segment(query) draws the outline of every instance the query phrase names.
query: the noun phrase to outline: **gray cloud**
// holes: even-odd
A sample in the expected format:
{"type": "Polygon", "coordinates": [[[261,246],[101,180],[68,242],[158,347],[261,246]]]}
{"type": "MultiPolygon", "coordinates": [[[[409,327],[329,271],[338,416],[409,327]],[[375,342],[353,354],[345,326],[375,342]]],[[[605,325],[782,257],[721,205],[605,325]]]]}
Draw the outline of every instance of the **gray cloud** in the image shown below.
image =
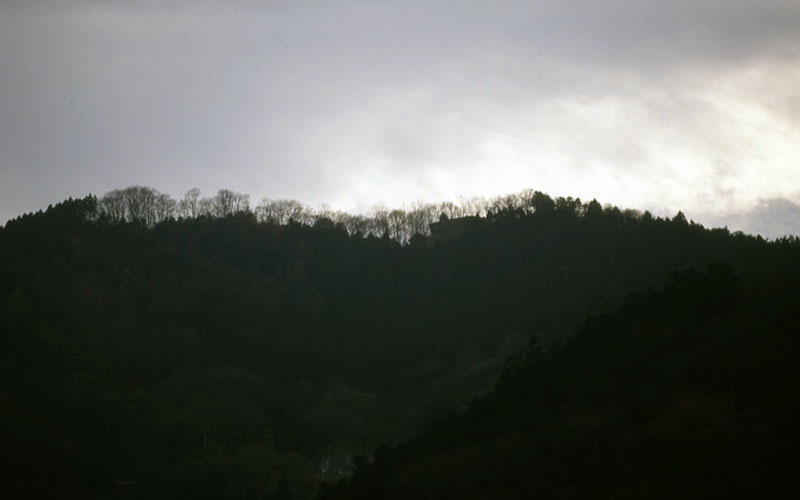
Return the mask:
{"type": "Polygon", "coordinates": [[[381,200],[391,204],[471,194],[489,195],[531,187],[647,208],[730,211],[758,199],[785,196],[800,189],[796,165],[800,73],[795,70],[800,10],[794,1],[651,2],[642,0],[553,2],[348,2],[300,4],[285,2],[3,2],[0,7],[0,220],[70,196],[144,183],[177,195],[195,185],[208,192],[223,186],[261,196],[298,198],[314,203],[326,201],[345,208],[361,208],[381,200]]]}
{"type": "Polygon", "coordinates": [[[800,203],[784,198],[773,198],[759,201],[754,207],[746,211],[725,215],[700,216],[700,220],[709,226],[718,227],[727,227],[733,231],[741,231],[751,234],[758,234],[771,239],[789,235],[800,235],[800,203]]]}

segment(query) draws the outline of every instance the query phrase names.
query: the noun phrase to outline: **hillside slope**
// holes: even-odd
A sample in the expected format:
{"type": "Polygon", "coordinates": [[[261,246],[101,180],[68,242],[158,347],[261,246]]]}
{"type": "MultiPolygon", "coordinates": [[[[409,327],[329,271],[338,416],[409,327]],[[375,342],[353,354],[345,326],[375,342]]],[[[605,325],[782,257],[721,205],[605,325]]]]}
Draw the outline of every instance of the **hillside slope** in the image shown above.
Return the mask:
{"type": "MultiPolygon", "coordinates": [[[[405,246],[389,238],[361,237],[333,224],[259,223],[251,212],[239,212],[222,218],[167,219],[152,226],[97,218],[96,199],[88,196],[13,220],[0,231],[0,303],[4,340],[0,360],[5,406],[10,422],[32,421],[55,456],[77,456],[81,488],[97,491],[119,488],[135,489],[143,495],[175,497],[265,495],[285,479],[297,497],[311,496],[325,458],[352,455],[405,440],[450,409],[463,407],[472,396],[488,391],[500,375],[505,358],[525,351],[530,336],[539,336],[545,346],[565,340],[588,314],[615,308],[629,292],[659,285],[673,269],[727,262],[745,279],[756,282],[800,268],[800,250],[795,239],[773,242],[691,224],[680,215],[669,221],[627,213],[595,204],[551,203],[538,208],[502,210],[466,224],[443,221],[431,237],[415,237],[405,246]]],[[[16,446],[17,455],[5,458],[20,478],[37,476],[37,454],[16,446]]]]}
{"type": "Polygon", "coordinates": [[[525,357],[510,361],[493,392],[473,401],[467,411],[444,418],[413,439],[391,451],[382,447],[371,466],[362,465],[350,482],[326,487],[321,498],[334,499],[386,498],[790,498],[800,436],[798,429],[800,370],[796,360],[800,350],[797,326],[800,319],[800,282],[797,275],[776,277],[769,283],[741,282],[727,266],[714,264],[703,273],[688,271],[676,274],[664,289],[630,297],[619,312],[591,317],[567,343],[546,354],[535,341],[525,357]]]}

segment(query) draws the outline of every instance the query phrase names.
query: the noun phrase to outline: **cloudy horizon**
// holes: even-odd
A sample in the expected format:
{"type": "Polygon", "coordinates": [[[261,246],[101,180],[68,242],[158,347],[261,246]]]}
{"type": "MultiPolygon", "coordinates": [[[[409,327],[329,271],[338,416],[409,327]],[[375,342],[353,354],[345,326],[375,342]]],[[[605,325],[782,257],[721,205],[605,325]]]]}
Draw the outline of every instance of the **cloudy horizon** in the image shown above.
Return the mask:
{"type": "Polygon", "coordinates": [[[393,207],[474,196],[490,197],[531,188],[556,196],[573,196],[672,216],[679,210],[707,225],[726,226],[772,237],[800,231],[800,5],[791,0],[563,2],[364,2],[308,3],[232,1],[123,2],[82,0],[67,3],[8,1],[0,3],[0,222],[66,198],[144,184],[177,197],[197,186],[207,195],[226,187],[259,198],[289,198],[359,213],[378,203],[393,207]]]}

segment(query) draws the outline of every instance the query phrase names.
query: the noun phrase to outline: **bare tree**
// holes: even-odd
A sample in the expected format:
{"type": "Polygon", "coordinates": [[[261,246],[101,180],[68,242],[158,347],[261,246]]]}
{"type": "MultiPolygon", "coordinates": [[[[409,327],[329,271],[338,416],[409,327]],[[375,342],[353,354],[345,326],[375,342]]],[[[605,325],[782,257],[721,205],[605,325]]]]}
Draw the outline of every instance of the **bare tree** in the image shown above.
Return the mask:
{"type": "Polygon", "coordinates": [[[280,224],[276,202],[268,198],[263,198],[255,210],[255,212],[258,221],[273,224],[280,224]]]}
{"type": "Polygon", "coordinates": [[[311,220],[311,211],[306,208],[303,204],[295,200],[284,200],[286,199],[274,200],[264,198],[256,209],[256,215],[260,221],[280,225],[285,225],[292,221],[300,223],[306,223],[311,220]]]}
{"type": "Polygon", "coordinates": [[[213,199],[212,214],[217,217],[224,217],[238,213],[249,211],[249,195],[234,192],[227,189],[220,189],[217,194],[213,199]]]}
{"type": "Polygon", "coordinates": [[[177,203],[168,194],[160,193],[156,195],[154,202],[154,215],[155,213],[154,224],[172,218],[176,214],[177,203]]]}
{"type": "Polygon", "coordinates": [[[460,207],[454,203],[449,201],[439,203],[438,209],[439,215],[444,214],[450,219],[455,218],[461,217],[463,215],[460,207]]]}
{"type": "Polygon", "coordinates": [[[151,227],[154,223],[154,204],[156,193],[154,189],[142,186],[131,186],[123,190],[123,196],[125,200],[127,209],[127,219],[131,222],[138,222],[151,227]]]}
{"type": "Polygon", "coordinates": [[[196,218],[199,214],[199,210],[200,190],[197,188],[192,188],[185,193],[184,198],[179,202],[178,212],[181,217],[188,218],[196,218]]]}
{"type": "Polygon", "coordinates": [[[484,198],[475,196],[468,198],[463,196],[460,200],[460,204],[462,212],[464,216],[471,215],[485,217],[488,210],[488,203],[484,198]]]}
{"type": "Polygon", "coordinates": [[[206,198],[202,198],[198,201],[197,216],[211,217],[214,216],[214,198],[204,197],[206,198]]]}
{"type": "Polygon", "coordinates": [[[395,209],[388,213],[387,218],[389,229],[389,235],[391,238],[403,243],[407,242],[410,237],[405,210],[395,209]]]}
{"type": "Polygon", "coordinates": [[[294,222],[299,223],[303,223],[305,218],[304,216],[307,212],[306,207],[300,202],[296,200],[283,200],[283,204],[285,221],[284,223],[294,222]]]}
{"type": "Polygon", "coordinates": [[[376,205],[372,207],[370,216],[368,220],[368,233],[381,238],[385,233],[388,235],[390,229],[389,216],[389,211],[384,205],[376,205]]]}
{"type": "Polygon", "coordinates": [[[98,209],[101,214],[116,222],[137,222],[150,227],[175,215],[176,203],[169,195],[161,193],[153,188],[141,186],[131,186],[120,190],[114,190],[105,194],[98,204],[98,209]]]}
{"type": "Polygon", "coordinates": [[[365,217],[361,215],[354,215],[343,213],[341,220],[341,222],[345,227],[349,235],[358,235],[365,236],[369,234],[370,227],[369,226],[369,220],[365,217]]]}
{"type": "Polygon", "coordinates": [[[426,236],[430,234],[430,224],[436,221],[436,206],[431,204],[416,203],[407,214],[407,221],[409,228],[410,237],[416,234],[424,235],[426,236]]]}
{"type": "Polygon", "coordinates": [[[114,190],[105,194],[99,201],[98,206],[101,215],[106,217],[113,222],[122,222],[126,220],[126,203],[121,190],[114,190]]]}

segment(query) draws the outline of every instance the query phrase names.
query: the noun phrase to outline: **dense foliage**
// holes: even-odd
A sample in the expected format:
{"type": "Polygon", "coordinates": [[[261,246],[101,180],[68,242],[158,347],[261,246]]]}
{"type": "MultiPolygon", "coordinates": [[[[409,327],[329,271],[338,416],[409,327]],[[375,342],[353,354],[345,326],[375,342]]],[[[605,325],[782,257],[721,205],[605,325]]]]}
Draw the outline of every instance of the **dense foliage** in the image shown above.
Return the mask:
{"type": "Polygon", "coordinates": [[[792,274],[800,262],[800,246],[795,238],[771,242],[722,230],[707,230],[678,215],[670,221],[570,199],[553,200],[539,192],[490,206],[479,216],[441,219],[424,235],[411,236],[413,218],[375,219],[366,233],[325,217],[299,220],[292,216],[270,218],[249,210],[245,199],[225,192],[205,204],[220,210],[178,218],[152,208],[170,203],[143,188],[70,201],[10,221],[0,232],[0,306],[3,341],[0,356],[0,399],[5,430],[2,465],[16,480],[6,487],[19,496],[136,496],[181,498],[264,497],[274,494],[312,497],[319,479],[335,479],[349,467],[346,457],[403,441],[435,419],[493,387],[507,357],[524,352],[531,336],[538,336],[546,347],[565,340],[587,315],[615,308],[629,292],[660,284],[672,269],[726,262],[749,283],[792,274]]]}
{"type": "Polygon", "coordinates": [[[796,274],[742,284],[729,267],[717,263],[704,272],[679,272],[663,290],[630,297],[619,312],[591,317],[566,344],[546,353],[534,340],[526,356],[510,360],[494,391],[474,401],[463,414],[451,414],[396,450],[379,449],[371,466],[362,465],[350,481],[324,487],[323,498],[459,498],[793,498],[800,430],[796,425],[800,416],[797,324],[800,320],[800,281],[796,274]]]}

